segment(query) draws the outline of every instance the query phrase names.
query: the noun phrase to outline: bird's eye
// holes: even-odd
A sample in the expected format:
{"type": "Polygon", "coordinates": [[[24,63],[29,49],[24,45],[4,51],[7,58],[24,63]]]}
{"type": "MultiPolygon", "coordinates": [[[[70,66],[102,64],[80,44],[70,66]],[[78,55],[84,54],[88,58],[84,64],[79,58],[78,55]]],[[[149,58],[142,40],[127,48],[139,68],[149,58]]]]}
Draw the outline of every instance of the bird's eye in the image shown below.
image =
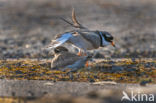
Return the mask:
{"type": "Polygon", "coordinates": [[[112,36],[107,38],[110,40],[113,40],[113,37],[112,36]]]}
{"type": "Polygon", "coordinates": [[[109,42],[112,42],[113,38],[111,35],[107,34],[104,35],[105,39],[109,42]]]}
{"type": "Polygon", "coordinates": [[[105,39],[110,42],[112,42],[113,38],[114,37],[108,37],[110,38],[106,37],[105,39]]]}

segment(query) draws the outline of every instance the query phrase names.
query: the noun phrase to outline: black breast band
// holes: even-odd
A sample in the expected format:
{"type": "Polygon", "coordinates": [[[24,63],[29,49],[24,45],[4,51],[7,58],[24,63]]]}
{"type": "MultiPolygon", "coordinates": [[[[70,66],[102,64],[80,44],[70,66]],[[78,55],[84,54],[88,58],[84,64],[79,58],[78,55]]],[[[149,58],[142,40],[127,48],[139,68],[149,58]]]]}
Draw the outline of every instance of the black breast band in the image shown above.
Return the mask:
{"type": "Polygon", "coordinates": [[[98,34],[100,38],[100,46],[103,46],[102,39],[102,34],[101,36],[100,31],[96,31],[96,34],[98,34]]]}

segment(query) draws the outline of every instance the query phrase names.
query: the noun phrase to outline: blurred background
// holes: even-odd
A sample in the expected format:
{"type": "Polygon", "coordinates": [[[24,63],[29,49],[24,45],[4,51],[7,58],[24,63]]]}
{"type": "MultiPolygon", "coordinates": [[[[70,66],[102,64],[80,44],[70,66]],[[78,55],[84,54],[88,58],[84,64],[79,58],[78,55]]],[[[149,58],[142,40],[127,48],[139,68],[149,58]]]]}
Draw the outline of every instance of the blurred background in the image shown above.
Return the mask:
{"type": "MultiPolygon", "coordinates": [[[[113,48],[111,45],[106,48],[101,48],[95,51],[90,51],[95,53],[94,57],[96,58],[111,57],[116,58],[125,57],[145,57],[156,58],[156,0],[0,0],[0,59],[13,58],[52,58],[51,54],[47,51],[42,48],[49,44],[56,34],[65,32],[75,29],[71,27],[71,26],[59,19],[59,17],[63,17],[69,20],[71,19],[71,14],[72,8],[75,8],[76,13],[78,21],[87,27],[92,30],[101,30],[110,32],[114,36],[117,47],[113,48]]],[[[75,52],[74,48],[72,52],[75,52]]]]}

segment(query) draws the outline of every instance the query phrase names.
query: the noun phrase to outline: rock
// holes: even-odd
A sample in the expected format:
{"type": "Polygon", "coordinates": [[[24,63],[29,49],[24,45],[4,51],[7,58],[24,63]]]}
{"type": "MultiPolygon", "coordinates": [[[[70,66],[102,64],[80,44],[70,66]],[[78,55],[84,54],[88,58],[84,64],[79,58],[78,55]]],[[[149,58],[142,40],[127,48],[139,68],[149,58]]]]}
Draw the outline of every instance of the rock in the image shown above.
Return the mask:
{"type": "Polygon", "coordinates": [[[102,54],[98,52],[94,54],[93,58],[104,58],[104,54],[103,56],[102,54]]]}
{"type": "Polygon", "coordinates": [[[149,81],[146,81],[144,80],[140,82],[141,87],[142,86],[146,86],[147,83],[149,83],[149,81]]]}
{"type": "Polygon", "coordinates": [[[124,70],[124,68],[120,66],[115,66],[113,65],[111,69],[111,72],[114,72],[112,73],[116,72],[120,72],[124,70]]]}

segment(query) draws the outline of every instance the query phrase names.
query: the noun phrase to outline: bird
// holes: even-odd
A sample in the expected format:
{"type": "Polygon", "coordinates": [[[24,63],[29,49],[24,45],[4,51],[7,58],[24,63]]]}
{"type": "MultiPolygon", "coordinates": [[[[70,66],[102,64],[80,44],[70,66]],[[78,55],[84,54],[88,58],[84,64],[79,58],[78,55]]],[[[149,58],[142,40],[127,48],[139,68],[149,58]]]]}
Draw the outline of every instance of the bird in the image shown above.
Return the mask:
{"type": "Polygon", "coordinates": [[[113,41],[113,37],[109,32],[105,31],[93,30],[89,30],[89,29],[85,27],[77,21],[75,13],[75,11],[73,8],[72,13],[72,19],[73,23],[72,23],[61,17],[61,19],[69,24],[75,28],[77,29],[75,30],[74,30],[67,32],[59,34],[56,35],[54,40],[52,40],[50,44],[46,47],[49,49],[53,49],[64,44],[65,43],[71,44],[71,45],[75,47],[79,50],[78,54],[79,56],[86,55],[88,50],[92,50],[97,49],[100,47],[104,47],[110,44],[115,47],[115,45],[113,41]]]}
{"type": "Polygon", "coordinates": [[[71,69],[71,71],[75,71],[79,69],[79,68],[88,67],[88,60],[91,59],[91,56],[79,56],[75,54],[68,51],[68,49],[62,46],[58,46],[60,47],[56,47],[54,50],[54,57],[51,62],[51,70],[57,70],[66,71],[66,69],[71,69]]]}

